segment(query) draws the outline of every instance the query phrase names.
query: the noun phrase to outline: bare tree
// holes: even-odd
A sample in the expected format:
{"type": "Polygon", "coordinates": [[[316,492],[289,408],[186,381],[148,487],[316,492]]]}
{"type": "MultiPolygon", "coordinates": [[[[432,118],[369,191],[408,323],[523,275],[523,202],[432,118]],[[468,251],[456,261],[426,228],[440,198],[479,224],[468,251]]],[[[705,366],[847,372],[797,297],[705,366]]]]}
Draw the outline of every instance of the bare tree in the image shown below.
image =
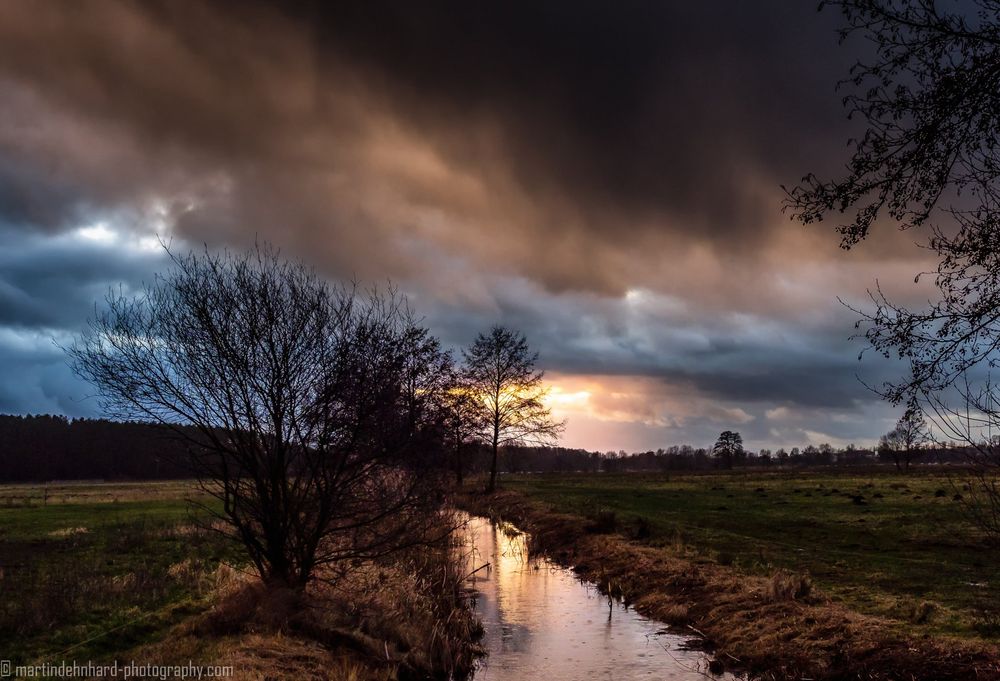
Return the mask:
{"type": "Polygon", "coordinates": [[[839,226],[845,248],[855,245],[867,236],[879,217],[884,214],[905,229],[926,223],[943,197],[955,197],[949,190],[964,189],[971,193],[970,207],[995,202],[1000,130],[1000,1],[986,0],[948,6],[925,0],[828,0],[822,5],[840,10],[846,22],[840,36],[860,35],[876,48],[874,59],[857,63],[841,85],[850,89],[843,99],[849,117],[863,119],[868,129],[851,142],[853,153],[846,178],[825,181],[811,174],[788,193],[788,208],[803,222],[819,221],[833,214],[847,214],[850,218],[839,226]]]}
{"type": "Polygon", "coordinates": [[[915,407],[910,407],[898,421],[894,429],[880,438],[878,452],[881,457],[890,458],[899,470],[908,471],[911,463],[921,452],[921,447],[930,440],[926,421],[919,410],[915,407]]]}
{"type": "Polygon", "coordinates": [[[501,446],[525,443],[543,444],[557,440],[564,427],[562,422],[553,421],[550,410],[544,405],[543,399],[547,391],[543,383],[544,372],[534,369],[538,354],[531,352],[523,333],[495,325],[487,334],[479,334],[471,347],[463,352],[466,364],[465,377],[480,406],[482,417],[484,439],[491,444],[491,469],[487,492],[493,492],[496,486],[498,451],[501,446]]]}
{"type": "Polygon", "coordinates": [[[734,462],[744,456],[744,452],[742,436],[737,432],[728,430],[721,433],[718,438],[712,449],[713,454],[723,467],[728,470],[733,468],[734,462]]]}
{"type": "Polygon", "coordinates": [[[425,390],[448,360],[428,334],[414,323],[403,300],[393,292],[361,294],[353,287],[332,287],[301,264],[285,262],[268,246],[259,246],[249,255],[171,254],[173,266],[135,297],[121,290],[109,293],[106,309],[70,351],[77,372],[97,385],[107,411],[120,417],[157,421],[188,442],[188,463],[206,491],[220,501],[219,515],[240,539],[264,581],[299,591],[323,565],[333,577],[354,559],[379,557],[416,540],[438,501],[433,455],[440,449],[441,417],[434,391],[425,390]]]}
{"type": "Polygon", "coordinates": [[[843,37],[856,33],[868,39],[877,49],[875,61],[857,64],[844,84],[853,90],[843,98],[850,116],[863,119],[868,127],[864,135],[855,140],[846,178],[824,181],[811,174],[787,194],[786,209],[805,224],[834,215],[848,216],[839,226],[844,249],[862,242],[881,215],[906,230],[931,222],[928,246],[939,258],[935,282],[941,297],[924,310],[913,310],[891,303],[877,287],[871,294],[874,310],[860,310],[865,337],[877,352],[905,360],[910,368],[908,377],[876,387],[892,403],[911,403],[954,390],[972,368],[993,363],[1000,340],[1000,229],[1000,1],[978,0],[971,6],[943,11],[939,3],[918,0],[833,0],[823,4],[840,9],[846,21],[843,37]]]}
{"type": "Polygon", "coordinates": [[[843,85],[850,90],[843,100],[851,116],[863,120],[867,128],[854,142],[846,177],[824,181],[811,174],[789,192],[786,207],[805,224],[842,214],[839,229],[845,249],[860,243],[880,219],[904,229],[930,226],[926,244],[939,260],[933,278],[939,295],[925,307],[912,309],[889,300],[878,287],[870,294],[874,308],[860,311],[859,327],[872,348],[887,357],[896,357],[908,365],[907,376],[873,387],[891,403],[918,406],[934,423],[936,432],[965,441],[975,466],[979,489],[992,507],[1000,507],[992,474],[1000,465],[1000,453],[988,444],[1000,425],[997,396],[989,377],[1000,349],[1000,1],[991,0],[946,4],[924,0],[837,0],[824,3],[840,10],[845,20],[844,37],[857,34],[875,47],[874,58],[856,65],[843,85]]]}

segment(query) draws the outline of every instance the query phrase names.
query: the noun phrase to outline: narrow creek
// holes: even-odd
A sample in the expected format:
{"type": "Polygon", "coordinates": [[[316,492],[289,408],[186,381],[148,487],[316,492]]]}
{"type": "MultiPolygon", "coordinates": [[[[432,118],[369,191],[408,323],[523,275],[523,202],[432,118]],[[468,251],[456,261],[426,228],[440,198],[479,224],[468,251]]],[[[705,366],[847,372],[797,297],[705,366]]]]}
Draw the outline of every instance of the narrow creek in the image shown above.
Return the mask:
{"type": "Polygon", "coordinates": [[[702,652],[687,648],[692,639],[669,632],[663,624],[648,619],[603,596],[594,586],[583,582],[571,571],[543,558],[528,557],[526,537],[509,526],[501,527],[482,517],[471,517],[466,525],[469,571],[478,569],[468,580],[476,592],[475,605],[485,630],[483,644],[488,652],[474,675],[474,681],[567,681],[665,679],[689,681],[710,679],[733,680],[731,674],[714,675],[709,672],[709,658],[702,652]]]}

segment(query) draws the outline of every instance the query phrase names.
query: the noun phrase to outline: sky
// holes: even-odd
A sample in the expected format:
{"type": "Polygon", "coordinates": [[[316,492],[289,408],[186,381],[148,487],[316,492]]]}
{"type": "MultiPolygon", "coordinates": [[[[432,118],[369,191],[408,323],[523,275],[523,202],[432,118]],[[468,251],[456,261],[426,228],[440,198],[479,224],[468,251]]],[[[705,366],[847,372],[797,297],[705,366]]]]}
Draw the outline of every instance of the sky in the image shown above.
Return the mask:
{"type": "Polygon", "coordinates": [[[74,376],[61,349],[80,331],[110,286],[136,292],[166,265],[162,247],[244,249],[263,239],[335,280],[396,283],[445,346],[458,349],[495,323],[523,330],[547,373],[554,413],[567,420],[564,446],[635,451],[686,443],[709,447],[721,430],[739,430],[750,448],[874,442],[901,415],[865,388],[900,371],[851,339],[857,314],[843,304],[861,306],[875,281],[904,302],[927,296],[913,275],[929,268],[917,234],[885,228],[856,249],[842,251],[832,222],[802,227],[782,212],[783,185],[793,185],[809,171],[828,177],[842,171],[857,123],[846,120],[836,84],[867,48],[857,41],[838,44],[839,15],[799,0],[758,2],[450,2],[266,3],[6,0],[0,8],[0,413],[59,413],[71,416],[101,416],[93,389],[74,376]]]}

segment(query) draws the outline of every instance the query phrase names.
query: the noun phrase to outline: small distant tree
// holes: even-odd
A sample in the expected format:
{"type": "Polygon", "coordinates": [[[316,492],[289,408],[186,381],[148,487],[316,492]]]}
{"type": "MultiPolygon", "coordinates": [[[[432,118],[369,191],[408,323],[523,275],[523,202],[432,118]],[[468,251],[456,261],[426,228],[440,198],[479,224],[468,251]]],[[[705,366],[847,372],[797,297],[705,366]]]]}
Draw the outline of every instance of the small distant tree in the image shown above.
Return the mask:
{"type": "Polygon", "coordinates": [[[726,430],[720,434],[712,450],[713,455],[722,467],[726,469],[732,469],[735,461],[743,457],[744,453],[742,436],[738,432],[726,430]]]}
{"type": "Polygon", "coordinates": [[[471,346],[463,352],[466,365],[464,378],[480,406],[483,439],[491,446],[491,467],[487,492],[493,492],[496,487],[498,452],[501,446],[529,443],[544,444],[556,441],[565,424],[552,420],[551,411],[543,404],[547,391],[543,383],[544,372],[534,369],[538,355],[530,351],[527,341],[522,333],[500,326],[493,326],[487,334],[480,333],[471,346]]]}
{"type": "Polygon", "coordinates": [[[893,460],[897,469],[907,471],[911,463],[920,453],[921,447],[930,440],[926,422],[918,409],[912,407],[907,409],[903,416],[898,421],[894,429],[880,438],[878,449],[879,457],[893,460]]]}
{"type": "Polygon", "coordinates": [[[898,469],[901,467],[898,453],[901,449],[900,439],[898,431],[894,429],[880,436],[877,448],[877,453],[880,459],[884,461],[893,461],[898,469]]]}

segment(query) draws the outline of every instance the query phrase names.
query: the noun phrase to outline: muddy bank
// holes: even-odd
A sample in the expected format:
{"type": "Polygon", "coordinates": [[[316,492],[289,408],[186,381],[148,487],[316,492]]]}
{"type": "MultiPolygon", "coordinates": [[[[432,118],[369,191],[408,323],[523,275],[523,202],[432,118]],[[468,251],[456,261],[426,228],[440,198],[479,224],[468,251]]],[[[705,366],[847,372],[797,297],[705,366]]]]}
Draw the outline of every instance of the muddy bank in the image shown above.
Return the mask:
{"type": "Polygon", "coordinates": [[[701,634],[722,660],[731,660],[732,667],[745,669],[760,679],[813,679],[817,681],[904,679],[918,681],[1000,680],[1000,652],[997,647],[941,638],[911,638],[895,630],[890,622],[851,611],[827,599],[802,576],[778,572],[771,578],[750,576],[706,560],[682,547],[654,548],[604,529],[598,523],[578,516],[556,513],[513,492],[502,491],[490,497],[472,494],[458,498],[459,506],[472,513],[507,520],[531,534],[533,546],[558,562],[573,568],[579,575],[625,601],[642,614],[701,634]]]}

